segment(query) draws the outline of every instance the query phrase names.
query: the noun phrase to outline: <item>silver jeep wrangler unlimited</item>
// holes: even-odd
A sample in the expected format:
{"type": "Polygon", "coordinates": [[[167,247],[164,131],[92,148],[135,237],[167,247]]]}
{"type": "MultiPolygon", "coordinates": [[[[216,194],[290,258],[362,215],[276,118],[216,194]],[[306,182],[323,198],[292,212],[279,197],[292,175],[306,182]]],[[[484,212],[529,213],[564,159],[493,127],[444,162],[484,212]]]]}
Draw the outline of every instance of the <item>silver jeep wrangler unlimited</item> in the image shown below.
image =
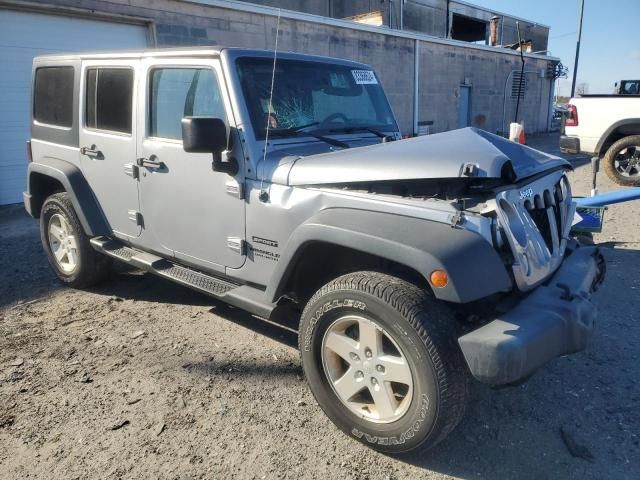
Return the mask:
{"type": "Polygon", "coordinates": [[[583,350],[591,334],[596,313],[589,299],[604,277],[604,260],[596,248],[581,246],[569,236],[575,208],[565,173],[571,166],[565,161],[474,128],[403,140],[377,76],[367,65],[342,60],[295,54],[237,49],[190,49],[38,57],[34,60],[32,117],[26,210],[40,220],[42,244],[60,281],[74,288],[88,287],[107,276],[112,258],[185,285],[266,319],[281,311],[299,319],[299,343],[305,375],[320,406],[339,428],[369,446],[390,453],[435,445],[457,426],[465,409],[470,378],[496,386],[520,382],[555,356],[583,350]]]}

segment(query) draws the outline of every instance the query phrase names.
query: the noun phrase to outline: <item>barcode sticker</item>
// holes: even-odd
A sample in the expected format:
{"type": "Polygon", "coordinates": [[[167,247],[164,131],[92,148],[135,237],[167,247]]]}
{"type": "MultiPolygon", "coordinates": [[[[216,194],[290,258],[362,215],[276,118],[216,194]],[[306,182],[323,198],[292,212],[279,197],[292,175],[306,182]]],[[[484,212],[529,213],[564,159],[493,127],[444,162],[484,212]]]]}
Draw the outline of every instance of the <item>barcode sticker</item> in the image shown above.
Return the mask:
{"type": "Polygon", "coordinates": [[[377,80],[373,71],[367,70],[351,70],[352,74],[357,85],[358,84],[378,84],[377,80]]]}

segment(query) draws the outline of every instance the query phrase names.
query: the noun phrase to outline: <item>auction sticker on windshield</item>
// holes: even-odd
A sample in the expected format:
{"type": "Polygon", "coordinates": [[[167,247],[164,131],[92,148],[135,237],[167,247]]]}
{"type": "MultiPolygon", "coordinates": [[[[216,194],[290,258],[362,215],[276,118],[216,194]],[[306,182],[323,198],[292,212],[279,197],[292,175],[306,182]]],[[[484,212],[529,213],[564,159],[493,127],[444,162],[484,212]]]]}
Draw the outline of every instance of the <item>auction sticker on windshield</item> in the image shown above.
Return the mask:
{"type": "Polygon", "coordinates": [[[352,73],[355,80],[356,84],[378,84],[377,80],[373,71],[367,70],[352,70],[352,73]]]}

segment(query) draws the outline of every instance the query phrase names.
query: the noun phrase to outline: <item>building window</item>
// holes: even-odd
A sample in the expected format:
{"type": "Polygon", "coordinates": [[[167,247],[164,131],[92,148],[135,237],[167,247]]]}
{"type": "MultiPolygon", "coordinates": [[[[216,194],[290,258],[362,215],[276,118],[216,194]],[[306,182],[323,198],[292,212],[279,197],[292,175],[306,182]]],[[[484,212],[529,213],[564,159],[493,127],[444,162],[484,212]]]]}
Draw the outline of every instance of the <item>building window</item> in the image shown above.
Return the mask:
{"type": "Polygon", "coordinates": [[[476,43],[485,44],[487,43],[487,22],[462,15],[453,13],[452,18],[451,33],[451,38],[453,39],[476,43]]]}
{"type": "Polygon", "coordinates": [[[130,134],[132,130],[132,112],[133,70],[126,68],[92,68],[87,70],[86,83],[86,105],[85,110],[86,126],[90,128],[130,134]]]}
{"type": "Polygon", "coordinates": [[[64,67],[48,67],[38,68],[35,74],[34,97],[34,116],[35,120],[41,123],[65,127],[71,127],[73,122],[73,98],[74,76],[74,68],[70,66],[64,67]]]}
{"type": "Polygon", "coordinates": [[[221,118],[226,122],[226,118],[223,101],[218,83],[212,70],[208,69],[186,68],[163,68],[152,70],[150,83],[151,87],[149,109],[149,136],[178,140],[182,138],[181,127],[182,118],[186,116],[201,116],[221,118]]]}

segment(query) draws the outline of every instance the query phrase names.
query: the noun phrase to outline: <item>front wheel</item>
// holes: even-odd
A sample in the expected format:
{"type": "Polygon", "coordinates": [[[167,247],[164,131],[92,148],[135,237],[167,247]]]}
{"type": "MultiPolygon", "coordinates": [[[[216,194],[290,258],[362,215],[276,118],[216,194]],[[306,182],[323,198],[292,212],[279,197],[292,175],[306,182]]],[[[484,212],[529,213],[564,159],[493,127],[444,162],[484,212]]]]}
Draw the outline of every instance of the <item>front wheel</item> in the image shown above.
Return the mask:
{"type": "Polygon", "coordinates": [[[603,168],[611,180],[620,185],[627,186],[640,186],[640,135],[631,135],[623,138],[614,143],[607,151],[603,159],[603,168]]]}
{"type": "Polygon", "coordinates": [[[347,434],[380,451],[395,453],[433,446],[453,430],[463,416],[468,395],[468,381],[467,370],[458,345],[453,314],[429,293],[403,280],[378,272],[359,272],[340,277],[321,288],[308,303],[302,315],[299,337],[303,368],[313,394],[321,407],[333,422],[347,434]]]}

